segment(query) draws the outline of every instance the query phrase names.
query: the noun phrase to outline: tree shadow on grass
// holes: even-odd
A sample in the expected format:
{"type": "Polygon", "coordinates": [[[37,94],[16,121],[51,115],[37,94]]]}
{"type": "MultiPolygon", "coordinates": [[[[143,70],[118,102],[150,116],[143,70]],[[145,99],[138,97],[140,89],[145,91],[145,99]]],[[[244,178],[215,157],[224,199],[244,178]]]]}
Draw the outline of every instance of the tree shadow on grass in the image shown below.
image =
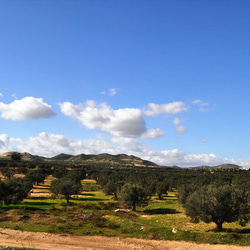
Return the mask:
{"type": "Polygon", "coordinates": [[[234,233],[245,234],[249,234],[250,232],[250,228],[238,229],[231,229],[225,228],[221,231],[223,232],[234,233]]]}
{"type": "Polygon", "coordinates": [[[31,202],[25,202],[21,203],[25,206],[25,205],[32,206],[50,206],[58,204],[59,203],[54,202],[54,203],[49,202],[51,203],[43,202],[35,202],[29,201],[31,202]]]}
{"type": "Polygon", "coordinates": [[[49,189],[49,185],[48,187],[41,186],[37,186],[32,188],[34,189],[38,190],[36,189],[43,190],[48,190],[49,189]]]}
{"type": "Polygon", "coordinates": [[[175,209],[163,208],[159,208],[157,209],[148,209],[144,210],[144,213],[147,214],[151,215],[158,214],[174,214],[181,213],[175,209]]]}
{"type": "Polygon", "coordinates": [[[71,200],[80,201],[105,201],[106,199],[99,198],[89,197],[77,197],[79,198],[74,197],[72,198],[71,199],[71,200]]]}
{"type": "Polygon", "coordinates": [[[27,199],[32,200],[51,200],[55,198],[51,197],[45,196],[38,197],[40,196],[36,197],[30,197],[27,199]]]}
{"type": "Polygon", "coordinates": [[[95,194],[89,193],[82,193],[79,195],[84,196],[95,196],[95,194]]]}
{"type": "Polygon", "coordinates": [[[23,203],[19,204],[7,205],[1,207],[1,209],[6,210],[4,211],[15,210],[25,209],[27,211],[36,211],[41,210],[39,211],[43,210],[41,211],[48,209],[49,205],[46,203],[45,203],[46,205],[31,203],[33,204],[24,204],[23,203]],[[40,206],[47,206],[45,207],[38,207],[40,206]]]}
{"type": "Polygon", "coordinates": [[[237,228],[234,229],[230,228],[224,228],[220,231],[218,231],[216,227],[215,228],[205,231],[208,232],[225,233],[240,234],[249,234],[250,232],[250,228],[239,229],[237,228]]]}

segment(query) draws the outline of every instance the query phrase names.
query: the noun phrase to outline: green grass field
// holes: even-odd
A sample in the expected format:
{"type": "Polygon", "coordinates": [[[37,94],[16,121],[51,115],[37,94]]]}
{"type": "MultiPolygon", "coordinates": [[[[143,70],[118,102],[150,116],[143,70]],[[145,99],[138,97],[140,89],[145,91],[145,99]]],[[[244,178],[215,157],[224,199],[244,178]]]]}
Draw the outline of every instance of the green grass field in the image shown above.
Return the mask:
{"type": "Polygon", "coordinates": [[[250,222],[246,227],[242,227],[235,223],[224,223],[224,232],[215,232],[213,223],[208,224],[204,223],[193,224],[185,214],[182,206],[179,204],[175,192],[170,192],[162,201],[153,196],[148,206],[144,207],[138,207],[137,212],[125,213],[114,213],[118,205],[117,201],[113,200],[112,196],[107,196],[101,191],[99,186],[92,180],[86,180],[82,181],[84,191],[80,194],[72,197],[68,205],[63,197],[55,198],[49,193],[50,182],[53,178],[49,177],[43,185],[34,187],[33,192],[29,198],[24,200],[21,204],[11,205],[2,205],[0,216],[0,227],[6,227],[14,229],[33,231],[57,233],[68,233],[78,235],[98,235],[128,237],[134,237],[150,239],[180,240],[216,244],[227,244],[250,245],[250,222]],[[172,228],[177,228],[177,233],[172,232],[172,228]]]}

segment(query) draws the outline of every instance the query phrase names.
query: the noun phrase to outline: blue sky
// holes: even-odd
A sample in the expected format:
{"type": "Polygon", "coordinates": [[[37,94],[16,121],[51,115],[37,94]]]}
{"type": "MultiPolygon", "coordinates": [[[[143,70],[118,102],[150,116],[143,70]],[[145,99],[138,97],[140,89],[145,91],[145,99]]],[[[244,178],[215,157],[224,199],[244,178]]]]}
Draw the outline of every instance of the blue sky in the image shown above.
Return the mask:
{"type": "Polygon", "coordinates": [[[250,167],[249,147],[250,135],[249,98],[250,84],[250,32],[249,1],[150,1],[78,0],[27,1],[1,0],[0,6],[0,153],[8,151],[26,151],[37,155],[52,156],[61,153],[77,154],[82,153],[123,153],[132,154],[165,165],[176,165],[184,167],[202,165],[215,165],[228,162],[250,167]]]}

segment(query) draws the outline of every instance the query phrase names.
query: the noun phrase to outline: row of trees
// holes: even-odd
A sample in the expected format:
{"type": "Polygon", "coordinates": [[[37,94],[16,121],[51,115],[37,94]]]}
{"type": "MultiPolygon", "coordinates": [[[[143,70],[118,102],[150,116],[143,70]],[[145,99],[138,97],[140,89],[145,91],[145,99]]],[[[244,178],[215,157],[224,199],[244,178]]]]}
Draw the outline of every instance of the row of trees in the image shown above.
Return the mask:
{"type": "Polygon", "coordinates": [[[6,204],[15,203],[19,202],[27,196],[33,184],[38,184],[44,181],[46,175],[53,173],[53,175],[56,179],[51,183],[51,192],[56,195],[60,194],[64,196],[68,203],[71,195],[80,193],[82,186],[80,181],[86,177],[95,179],[102,188],[105,194],[113,195],[115,199],[125,204],[135,210],[138,205],[146,205],[153,195],[157,195],[159,199],[163,199],[169,190],[178,191],[178,198],[185,208],[186,214],[194,222],[204,221],[205,222],[214,222],[217,226],[217,230],[221,230],[224,222],[238,221],[243,226],[248,222],[250,211],[250,171],[232,170],[221,170],[213,171],[201,170],[197,171],[181,169],[165,168],[145,168],[110,166],[101,167],[100,165],[96,166],[71,166],[72,170],[62,165],[57,165],[52,168],[47,166],[41,166],[37,169],[28,171],[23,179],[18,179],[12,178],[13,174],[8,174],[16,171],[12,168],[8,168],[8,164],[0,167],[0,171],[9,179],[0,182],[0,201],[6,204]]]}
{"type": "Polygon", "coordinates": [[[27,197],[35,183],[37,184],[43,182],[46,177],[47,176],[43,173],[38,171],[29,171],[24,178],[13,178],[11,177],[5,180],[0,180],[0,203],[3,203],[7,205],[12,204],[20,203],[23,199],[27,197]]]}
{"type": "Polygon", "coordinates": [[[12,204],[20,203],[25,198],[29,195],[34,184],[38,185],[40,183],[44,182],[47,175],[51,173],[51,168],[47,165],[42,164],[38,166],[32,163],[32,169],[36,168],[36,170],[30,170],[31,164],[27,164],[17,161],[18,163],[16,166],[15,162],[1,162],[0,166],[0,170],[2,174],[5,178],[5,180],[0,180],[0,203],[3,203],[7,205],[12,204]],[[14,174],[21,174],[19,173],[26,174],[22,177],[14,178],[14,174]],[[20,171],[20,168],[24,169],[26,171],[20,171]]]}
{"type": "Polygon", "coordinates": [[[81,180],[85,178],[86,176],[86,172],[84,168],[80,168],[74,169],[70,171],[64,166],[58,166],[54,168],[53,176],[57,178],[58,179],[53,180],[51,184],[51,188],[50,189],[53,194],[58,195],[63,195],[68,203],[69,203],[70,197],[72,195],[77,194],[81,191],[82,187],[81,180]]]}
{"type": "Polygon", "coordinates": [[[240,225],[245,226],[250,217],[250,175],[249,171],[230,170],[208,171],[165,171],[161,169],[135,169],[131,170],[125,169],[104,169],[96,178],[106,194],[114,195],[114,198],[119,200],[136,210],[136,205],[144,205],[148,203],[152,195],[157,194],[159,199],[163,199],[163,194],[166,194],[169,189],[173,190],[177,190],[179,200],[183,205],[185,209],[186,215],[190,217],[193,222],[203,221],[207,223],[212,222],[216,224],[218,231],[222,230],[223,222],[229,222],[238,221],[240,225]]]}

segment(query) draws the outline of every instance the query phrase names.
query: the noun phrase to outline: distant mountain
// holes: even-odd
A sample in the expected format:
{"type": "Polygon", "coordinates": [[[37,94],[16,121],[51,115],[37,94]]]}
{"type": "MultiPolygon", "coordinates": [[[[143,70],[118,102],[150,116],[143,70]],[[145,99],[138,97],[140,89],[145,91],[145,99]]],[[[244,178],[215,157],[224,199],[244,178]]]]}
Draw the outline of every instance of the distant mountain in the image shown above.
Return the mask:
{"type": "Polygon", "coordinates": [[[243,167],[233,164],[222,164],[217,166],[213,167],[216,169],[238,169],[243,167]]]}
{"type": "MultiPolygon", "coordinates": [[[[99,154],[80,154],[76,155],[64,154],[63,153],[50,158],[40,156],[31,154],[26,152],[22,153],[14,152],[7,152],[0,155],[0,159],[7,160],[11,160],[14,153],[15,154],[20,154],[21,161],[32,162],[58,162],[70,165],[71,164],[99,164],[118,165],[128,166],[135,167],[167,167],[165,166],[160,166],[153,162],[141,159],[141,158],[131,155],[121,154],[113,155],[105,153],[99,154]]],[[[217,166],[209,166],[203,165],[205,166],[191,167],[187,169],[194,170],[200,170],[223,169],[244,169],[238,165],[232,164],[222,164],[217,166]]],[[[182,169],[177,166],[173,166],[169,168],[182,169]]]]}
{"type": "Polygon", "coordinates": [[[38,162],[42,162],[46,160],[46,157],[45,157],[34,155],[31,154],[26,152],[22,153],[17,152],[13,151],[14,152],[8,152],[1,154],[0,155],[0,160],[1,158],[3,159],[10,160],[12,159],[12,155],[15,154],[19,154],[22,161],[27,161],[38,162]]]}
{"type": "Polygon", "coordinates": [[[220,164],[222,165],[212,166],[205,166],[207,165],[203,166],[191,167],[188,169],[197,170],[203,170],[218,169],[240,169],[243,167],[233,164],[220,164]]]}
{"type": "Polygon", "coordinates": [[[67,154],[61,153],[63,154],[60,154],[50,158],[51,160],[60,161],[67,160],[72,157],[74,156],[72,155],[67,154]]]}
{"type": "Polygon", "coordinates": [[[132,155],[120,154],[116,155],[106,154],[100,154],[94,155],[92,154],[88,155],[84,154],[80,154],[75,156],[65,155],[66,154],[61,154],[51,158],[49,159],[59,161],[64,160],[62,161],[68,162],[81,164],[88,163],[107,163],[113,165],[118,164],[122,165],[137,166],[144,166],[153,167],[158,166],[158,165],[152,162],[144,160],[138,157],[132,155]]]}

